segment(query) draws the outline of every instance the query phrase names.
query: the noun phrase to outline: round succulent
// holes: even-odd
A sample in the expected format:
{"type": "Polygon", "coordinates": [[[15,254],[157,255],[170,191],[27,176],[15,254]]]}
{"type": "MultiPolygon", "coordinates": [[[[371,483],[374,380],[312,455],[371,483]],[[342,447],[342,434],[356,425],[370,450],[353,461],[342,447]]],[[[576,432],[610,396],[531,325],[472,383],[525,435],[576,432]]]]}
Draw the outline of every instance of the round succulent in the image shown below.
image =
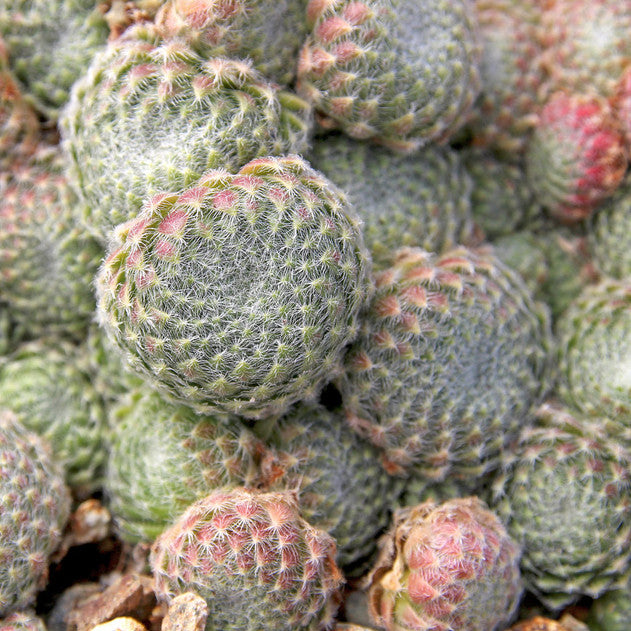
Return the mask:
{"type": "Polygon", "coordinates": [[[205,171],[215,168],[238,169],[254,158],[306,150],[311,123],[311,111],[306,102],[268,82],[245,62],[217,57],[205,60],[183,39],[162,40],[152,25],[140,24],[127,30],[124,35],[110,42],[106,50],[95,57],[86,75],[76,84],[61,123],[64,146],[71,160],[73,178],[86,204],[86,223],[101,238],[117,224],[136,216],[145,200],[158,192],[190,188],[205,171]]]}
{"type": "Polygon", "coordinates": [[[209,610],[206,630],[221,629],[225,631],[313,631],[330,627],[338,605],[342,576],[335,563],[335,542],[329,535],[311,526],[300,516],[297,504],[289,493],[263,493],[237,488],[232,490],[216,491],[189,507],[174,524],[159,537],[152,548],[151,561],[158,597],[168,601],[178,594],[192,590],[206,600],[209,610]]]}
{"type": "Polygon", "coordinates": [[[591,219],[588,232],[588,241],[590,252],[597,268],[606,275],[621,280],[631,276],[631,172],[624,179],[613,195],[602,203],[591,219]]]}
{"type": "Polygon", "coordinates": [[[95,0],[60,0],[53,2],[46,0],[0,0],[0,33],[7,45],[10,67],[23,88],[25,93],[40,110],[50,117],[56,117],[60,107],[67,102],[71,87],[85,72],[94,54],[104,46],[109,33],[104,17],[95,0]]]}
{"type": "Polygon", "coordinates": [[[627,631],[631,624],[631,587],[628,586],[623,589],[612,591],[607,593],[594,601],[590,608],[589,616],[587,620],[590,631],[627,631]]]}
{"type": "Polygon", "coordinates": [[[294,80],[299,50],[308,32],[306,13],[307,0],[294,0],[282,2],[275,0],[172,0],[165,5],[157,19],[161,32],[167,36],[180,35],[194,42],[196,48],[206,57],[248,58],[258,72],[283,85],[288,85],[294,80]]]}
{"type": "Polygon", "coordinates": [[[102,466],[105,460],[104,432],[105,426],[105,411],[101,399],[92,386],[90,376],[78,366],[81,349],[58,341],[49,340],[25,344],[12,354],[0,368],[0,408],[11,408],[25,427],[44,437],[51,445],[55,459],[62,464],[66,473],[66,480],[71,487],[87,492],[92,491],[99,484],[102,466]]]}
{"type": "Polygon", "coordinates": [[[96,306],[92,283],[103,254],[101,247],[79,225],[78,203],[63,173],[63,166],[56,148],[42,149],[30,162],[15,162],[5,182],[0,185],[0,295],[8,304],[13,318],[32,337],[60,334],[80,339],[84,336],[96,306]]]}
{"type": "Polygon", "coordinates": [[[596,206],[615,191],[622,179],[627,167],[627,155],[622,129],[606,99],[590,94],[568,94],[556,91],[542,108],[539,121],[526,151],[526,173],[528,182],[538,201],[546,208],[552,216],[565,223],[573,223],[588,217],[596,206]]]}
{"type": "Polygon", "coordinates": [[[631,25],[631,0],[554,0],[542,11],[543,58],[546,70],[554,87],[575,92],[593,91],[605,97],[611,96],[622,73],[631,61],[631,41],[628,36],[631,25]]]}
{"type": "Polygon", "coordinates": [[[512,233],[532,223],[541,215],[541,206],[534,196],[527,182],[523,165],[503,160],[486,150],[476,149],[468,149],[461,152],[463,164],[473,182],[471,194],[471,209],[474,219],[482,229],[489,240],[493,240],[500,236],[512,233]]]}
{"type": "Polygon", "coordinates": [[[146,541],[151,542],[191,504],[219,488],[254,485],[259,479],[258,465],[266,450],[265,446],[234,417],[198,415],[186,406],[169,404],[157,393],[144,388],[132,392],[118,402],[109,413],[111,432],[108,465],[104,485],[110,509],[121,537],[128,542],[146,541]]]}
{"type": "Polygon", "coordinates": [[[472,479],[497,466],[500,448],[526,420],[533,406],[539,403],[546,378],[550,337],[546,314],[535,303],[520,277],[487,252],[460,248],[438,256],[416,249],[403,249],[392,267],[376,275],[377,292],[366,308],[359,337],[349,349],[338,384],[349,424],[384,451],[384,464],[392,473],[410,469],[429,479],[442,480],[447,476],[472,479]]]}
{"type": "Polygon", "coordinates": [[[54,462],[45,441],[25,428],[11,411],[3,410],[0,414],[0,533],[0,618],[33,604],[37,591],[45,587],[49,558],[60,542],[62,532],[70,513],[70,494],[64,483],[62,472],[54,462]]]}
{"type": "Polygon", "coordinates": [[[358,222],[339,190],[298,156],[254,160],[233,175],[223,170],[210,171],[195,187],[178,194],[165,194],[154,197],[139,217],[119,227],[98,277],[99,321],[121,348],[128,350],[134,368],[156,380],[165,392],[200,411],[225,411],[256,419],[284,413],[294,401],[314,398],[341,363],[344,347],[357,333],[358,312],[371,290],[370,267],[358,222]]]}
{"type": "Polygon", "coordinates": [[[355,562],[366,559],[375,551],[377,536],[389,525],[390,509],[395,503],[402,485],[401,481],[389,476],[380,464],[378,450],[355,434],[346,424],[342,415],[328,410],[320,405],[300,404],[280,420],[274,436],[269,442],[278,452],[267,468],[269,481],[265,489],[274,491],[291,490],[297,492],[301,514],[310,524],[331,534],[337,542],[337,563],[346,570],[355,562]]]}
{"type": "Polygon", "coordinates": [[[516,610],[523,591],[519,568],[520,551],[496,515],[475,496],[438,503],[430,501],[397,512],[392,528],[382,543],[381,555],[371,573],[369,594],[371,610],[376,622],[390,631],[493,631],[505,628],[516,610]]]}
{"type": "Polygon", "coordinates": [[[438,482],[424,476],[412,473],[403,481],[403,491],[397,504],[398,507],[411,507],[429,501],[440,504],[446,501],[476,495],[482,499],[484,485],[486,480],[477,478],[465,479],[447,478],[438,482]]]}
{"type": "Polygon", "coordinates": [[[584,595],[595,597],[625,583],[631,564],[629,551],[631,544],[631,453],[612,436],[608,418],[601,417],[590,421],[559,406],[548,403],[539,408],[537,425],[524,428],[517,442],[506,452],[502,475],[497,476],[494,486],[492,505],[504,521],[513,538],[523,547],[521,566],[527,587],[550,609],[558,610],[584,595]]]}
{"type": "Polygon", "coordinates": [[[515,154],[523,152],[529,137],[535,125],[545,92],[545,75],[541,62],[542,49],[539,37],[541,11],[536,2],[516,0],[475,0],[474,6],[482,45],[482,55],[480,63],[481,93],[473,107],[467,127],[476,145],[492,148],[514,158],[515,154]]]}
{"type": "Polygon", "coordinates": [[[31,610],[26,610],[22,611],[16,611],[1,619],[0,620],[0,631],[46,631],[46,626],[43,620],[39,617],[31,610]]]}
{"type": "Polygon", "coordinates": [[[430,251],[443,251],[459,244],[472,242],[475,238],[471,212],[471,181],[461,163],[458,153],[453,150],[432,145],[411,156],[402,156],[375,145],[354,141],[341,135],[326,137],[315,142],[310,156],[313,164],[349,195],[350,201],[363,223],[364,239],[377,266],[388,266],[396,250],[404,246],[418,246],[430,251]]]}
{"type": "Polygon", "coordinates": [[[431,141],[445,140],[461,125],[479,91],[478,65],[480,49],[474,12],[468,0],[427,0],[421,3],[414,0],[342,0],[334,2],[310,0],[307,11],[311,31],[301,52],[298,67],[297,91],[335,122],[346,134],[358,139],[373,138],[401,150],[413,150],[431,141]]]}
{"type": "Polygon", "coordinates": [[[630,282],[603,278],[599,283],[585,287],[579,296],[573,301],[557,324],[557,332],[559,351],[559,394],[565,403],[586,414],[594,414],[617,418],[624,424],[631,425],[631,376],[628,369],[631,352],[631,286],[630,282]]]}

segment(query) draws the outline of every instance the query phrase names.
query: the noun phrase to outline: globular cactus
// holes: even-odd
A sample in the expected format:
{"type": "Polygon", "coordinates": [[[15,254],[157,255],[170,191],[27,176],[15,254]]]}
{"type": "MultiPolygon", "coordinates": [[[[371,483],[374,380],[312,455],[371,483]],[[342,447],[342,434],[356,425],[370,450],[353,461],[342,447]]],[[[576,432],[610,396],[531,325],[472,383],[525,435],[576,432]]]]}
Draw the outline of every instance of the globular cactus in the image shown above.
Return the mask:
{"type": "Polygon", "coordinates": [[[293,402],[316,397],[326,380],[339,370],[345,346],[357,333],[359,309],[371,291],[370,266],[358,222],[340,191],[298,156],[254,160],[233,175],[224,170],[210,171],[195,187],[178,194],[161,194],[152,199],[139,217],[119,227],[97,279],[100,322],[119,346],[127,350],[134,369],[154,378],[165,393],[201,412],[224,411],[255,419],[283,414],[293,402]]]}
{"type": "Polygon", "coordinates": [[[1,619],[0,620],[0,631],[46,631],[46,626],[43,620],[39,617],[31,610],[26,610],[22,611],[16,611],[1,619]]]}
{"type": "Polygon", "coordinates": [[[627,631],[631,624],[631,586],[626,586],[625,588],[609,592],[597,599],[592,603],[587,621],[588,622],[590,631],[627,631]]]}
{"type": "Polygon", "coordinates": [[[170,0],[160,12],[156,20],[160,30],[165,36],[182,36],[193,42],[197,50],[205,57],[247,58],[251,61],[255,69],[281,85],[289,85],[295,76],[299,50],[308,32],[306,12],[307,0],[292,0],[286,3],[273,0],[170,0]]]}
{"type": "Polygon", "coordinates": [[[91,384],[90,375],[79,367],[82,349],[56,340],[48,340],[24,344],[9,357],[0,368],[0,408],[11,408],[26,428],[42,436],[50,443],[55,458],[64,468],[67,483],[80,495],[90,493],[100,484],[103,464],[106,456],[105,443],[105,411],[102,400],[91,384]]]}
{"type": "Polygon", "coordinates": [[[627,34],[631,28],[631,0],[555,0],[542,11],[542,44],[544,49],[543,62],[554,89],[566,89],[572,92],[592,91],[606,98],[611,96],[622,73],[631,60],[631,42],[627,34]]]}
{"type": "Polygon", "coordinates": [[[628,280],[618,281],[604,277],[599,283],[585,287],[581,293],[570,305],[557,325],[559,378],[558,394],[567,405],[588,415],[605,416],[619,420],[624,425],[631,426],[631,384],[628,371],[628,359],[631,354],[631,285],[628,280]]]}
{"type": "Polygon", "coordinates": [[[145,388],[130,393],[111,408],[109,415],[111,433],[107,473],[104,482],[105,493],[120,536],[127,542],[151,542],[191,504],[216,489],[240,486],[254,486],[260,479],[259,462],[268,449],[234,417],[198,415],[186,406],[169,404],[157,393],[145,388]]]}
{"type": "Polygon", "coordinates": [[[306,8],[311,31],[300,54],[297,90],[348,135],[358,139],[374,139],[403,151],[412,151],[431,141],[447,140],[462,123],[480,89],[478,66],[480,55],[477,28],[472,6],[466,0],[430,0],[419,3],[414,0],[345,0],[334,2],[311,0],[306,8]]]}
{"type": "Polygon", "coordinates": [[[311,109],[302,99],[271,84],[245,62],[217,57],[205,60],[184,39],[163,40],[151,25],[139,24],[129,29],[94,59],[86,75],[77,82],[61,122],[64,145],[71,160],[73,179],[86,205],[86,223],[102,240],[111,228],[136,216],[145,200],[158,192],[188,188],[205,172],[214,168],[238,169],[254,158],[306,150],[311,123],[311,109]]]}
{"type": "Polygon", "coordinates": [[[612,432],[611,421],[603,416],[592,420],[553,403],[548,403],[539,408],[537,425],[524,428],[518,440],[506,451],[502,474],[494,481],[492,506],[503,520],[512,536],[523,548],[521,567],[526,585],[549,609],[558,610],[584,595],[596,597],[627,582],[631,563],[629,552],[631,544],[631,453],[612,432]]]}
{"type": "Polygon", "coordinates": [[[613,193],[620,183],[627,168],[627,154],[622,128],[607,100],[592,94],[572,94],[557,92],[552,94],[541,110],[539,121],[526,151],[526,172],[528,182],[537,200],[558,220],[568,224],[575,223],[590,216],[596,206],[613,193]]]}
{"type": "Polygon", "coordinates": [[[80,225],[79,203],[69,185],[63,171],[63,162],[56,147],[40,148],[34,158],[27,162],[16,161],[0,189],[0,295],[8,304],[13,318],[29,336],[34,338],[46,335],[61,335],[80,340],[85,335],[96,306],[92,283],[103,254],[101,247],[80,225]]]}
{"type": "Polygon", "coordinates": [[[297,504],[289,493],[263,493],[237,488],[229,491],[217,491],[192,505],[154,543],[150,557],[158,598],[168,601],[179,593],[194,591],[207,601],[209,612],[206,628],[227,631],[313,631],[331,627],[339,601],[339,590],[343,582],[341,573],[335,563],[335,542],[329,535],[311,526],[300,516],[297,504]]]}
{"type": "Polygon", "coordinates": [[[461,152],[462,162],[472,181],[471,200],[471,211],[474,219],[484,232],[487,239],[492,240],[535,223],[542,213],[541,205],[535,198],[526,179],[523,165],[518,162],[510,162],[497,157],[489,151],[481,149],[466,149],[461,152]]]}
{"type": "Polygon", "coordinates": [[[71,87],[85,72],[93,55],[105,45],[109,30],[97,3],[93,0],[63,0],[52,2],[45,0],[0,0],[0,34],[6,42],[10,67],[28,97],[37,108],[49,117],[56,118],[60,108],[68,101],[71,87]]]}
{"type": "Polygon", "coordinates": [[[508,440],[527,419],[532,408],[539,403],[546,380],[550,342],[547,314],[535,303],[520,277],[487,252],[458,248],[439,257],[421,250],[403,249],[392,267],[376,274],[377,292],[365,311],[359,337],[350,347],[345,360],[345,370],[338,380],[347,419],[354,429],[382,449],[386,468],[395,474],[410,470],[437,482],[448,476],[468,479],[479,478],[499,464],[499,453],[504,440],[508,440]]]}
{"type": "Polygon", "coordinates": [[[402,156],[372,144],[354,141],[341,135],[326,137],[315,142],[310,157],[314,166],[325,174],[346,193],[363,223],[364,238],[376,266],[384,267],[389,264],[396,250],[405,246],[420,247],[429,251],[441,252],[460,244],[474,242],[477,238],[471,215],[471,181],[456,151],[432,145],[410,156],[402,156]]]}
{"type": "Polygon", "coordinates": [[[337,541],[337,563],[346,570],[356,562],[366,560],[375,551],[377,536],[389,525],[390,511],[395,503],[403,482],[388,475],[380,465],[378,450],[355,434],[346,424],[342,414],[326,410],[322,405],[300,404],[280,420],[269,443],[276,449],[276,454],[264,464],[264,477],[268,478],[266,490],[293,490],[297,495],[302,516],[312,525],[329,533],[337,541]]]}
{"type": "Polygon", "coordinates": [[[379,625],[390,631],[492,631],[503,629],[515,613],[523,591],[519,567],[520,550],[495,514],[475,496],[438,503],[430,501],[397,512],[392,528],[382,542],[381,555],[371,573],[369,595],[372,614],[379,625]]]}
{"type": "Polygon", "coordinates": [[[542,48],[540,40],[541,18],[541,9],[534,0],[474,0],[476,18],[479,25],[482,54],[480,63],[481,93],[474,105],[467,124],[467,129],[475,145],[491,148],[513,159],[524,150],[536,122],[546,91],[545,82],[546,78],[541,61],[542,48]]]}
{"type": "Polygon", "coordinates": [[[4,410],[0,412],[0,533],[0,616],[3,617],[33,604],[38,591],[46,585],[49,558],[60,542],[62,532],[70,513],[70,494],[64,483],[62,472],[53,461],[49,448],[45,441],[25,428],[10,411],[4,410]]]}

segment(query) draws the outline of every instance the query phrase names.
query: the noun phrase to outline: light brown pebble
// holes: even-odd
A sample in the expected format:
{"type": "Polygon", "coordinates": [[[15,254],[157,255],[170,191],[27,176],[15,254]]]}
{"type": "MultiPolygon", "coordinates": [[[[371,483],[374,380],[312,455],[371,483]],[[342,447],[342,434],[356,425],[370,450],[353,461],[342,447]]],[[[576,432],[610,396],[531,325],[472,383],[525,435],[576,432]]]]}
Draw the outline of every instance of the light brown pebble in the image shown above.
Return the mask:
{"type": "Polygon", "coordinates": [[[161,631],[203,631],[208,615],[208,607],[204,599],[192,592],[187,592],[176,597],[171,601],[161,627],[161,631]]]}
{"type": "Polygon", "coordinates": [[[588,627],[571,616],[567,615],[560,621],[556,621],[539,616],[525,621],[519,622],[508,630],[510,631],[589,631],[588,627]]]}
{"type": "Polygon", "coordinates": [[[129,617],[117,617],[117,618],[93,627],[91,631],[147,631],[145,626],[133,618],[129,617]]]}

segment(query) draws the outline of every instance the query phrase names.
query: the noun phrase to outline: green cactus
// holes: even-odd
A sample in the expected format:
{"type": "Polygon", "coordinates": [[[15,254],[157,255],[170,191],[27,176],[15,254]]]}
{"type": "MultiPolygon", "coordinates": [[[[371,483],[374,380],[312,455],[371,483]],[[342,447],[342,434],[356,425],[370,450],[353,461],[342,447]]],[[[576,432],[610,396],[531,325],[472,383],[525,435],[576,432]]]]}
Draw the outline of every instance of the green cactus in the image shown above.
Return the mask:
{"type": "Polygon", "coordinates": [[[119,346],[128,352],[133,368],[155,380],[165,393],[201,412],[223,411],[255,419],[283,414],[294,401],[315,398],[326,381],[340,366],[344,348],[357,332],[358,312],[370,291],[369,264],[357,218],[352,214],[343,195],[327,180],[299,157],[255,159],[233,176],[222,169],[209,172],[196,186],[180,194],[157,195],[139,217],[119,227],[97,280],[99,321],[119,346]]]}
{"type": "Polygon", "coordinates": [[[192,590],[206,600],[209,610],[206,630],[240,631],[314,631],[330,627],[338,605],[342,576],[335,563],[335,542],[329,535],[311,526],[300,516],[296,502],[289,493],[263,493],[237,488],[216,492],[190,506],[172,526],[156,540],[150,554],[157,596],[167,602],[177,594],[192,590]]]}
{"type": "Polygon", "coordinates": [[[57,0],[53,2],[46,0],[0,0],[0,33],[7,45],[10,66],[23,88],[24,92],[37,108],[50,118],[56,118],[60,108],[67,102],[71,87],[86,71],[93,55],[105,45],[109,30],[96,0],[57,0]]]}
{"type": "Polygon", "coordinates": [[[587,619],[590,631],[626,631],[630,628],[631,622],[631,587],[628,586],[623,589],[612,591],[607,593],[594,601],[590,608],[589,616],[587,619]]]}
{"type": "Polygon", "coordinates": [[[378,450],[351,431],[341,414],[332,412],[320,405],[300,404],[280,420],[270,443],[278,452],[267,465],[274,478],[265,488],[272,491],[291,490],[297,492],[301,514],[310,524],[327,532],[337,541],[337,563],[347,571],[356,562],[367,558],[375,551],[377,535],[388,526],[391,511],[403,482],[387,474],[380,465],[378,450]]]}
{"type": "Polygon", "coordinates": [[[104,483],[106,496],[119,533],[124,540],[133,543],[140,541],[151,542],[192,503],[218,488],[254,485],[260,478],[258,464],[268,449],[234,417],[198,415],[186,406],[168,404],[159,394],[144,389],[135,391],[120,400],[111,410],[109,415],[112,432],[107,472],[104,483]]]}
{"type": "Polygon", "coordinates": [[[609,418],[600,417],[591,421],[556,404],[548,403],[539,408],[536,426],[524,428],[518,440],[505,455],[503,470],[494,483],[492,506],[504,521],[510,533],[523,548],[521,567],[527,587],[549,608],[558,611],[584,594],[596,598],[607,591],[626,584],[631,566],[629,551],[631,544],[631,453],[612,436],[609,418]]]}
{"type": "Polygon", "coordinates": [[[326,2],[310,0],[307,11],[311,32],[301,52],[298,67],[297,91],[325,114],[349,136],[359,139],[373,138],[400,150],[411,151],[431,141],[445,140],[461,125],[479,91],[478,65],[480,54],[475,15],[467,0],[383,0],[326,2]]]}
{"type": "Polygon", "coordinates": [[[392,267],[377,274],[377,292],[366,310],[360,334],[347,353],[344,372],[338,380],[348,422],[353,428],[383,450],[385,467],[396,474],[409,470],[436,482],[448,477],[476,479],[498,466],[501,445],[515,434],[539,400],[546,385],[550,336],[546,313],[535,303],[520,278],[487,252],[458,248],[439,257],[421,250],[403,249],[392,267]]]}
{"type": "Polygon", "coordinates": [[[86,223],[102,240],[111,228],[136,216],[146,199],[159,192],[189,188],[210,168],[237,170],[253,158],[305,151],[311,126],[311,109],[302,99],[269,83],[245,62],[220,58],[203,59],[184,39],[162,40],[153,26],[140,24],[127,30],[124,35],[110,42],[106,50],[95,57],[86,75],[75,85],[70,103],[61,121],[64,146],[71,160],[73,178],[86,205],[86,223]]]}
{"type": "Polygon", "coordinates": [[[370,575],[369,597],[372,615],[379,625],[394,631],[497,631],[504,628],[517,609],[523,590],[519,567],[520,550],[495,514],[478,497],[466,497],[439,503],[429,501],[397,512],[391,530],[382,542],[381,555],[370,575]]]}
{"type": "Polygon", "coordinates": [[[376,265],[382,267],[389,265],[396,250],[404,246],[420,247],[427,250],[440,252],[460,244],[474,241],[475,235],[471,214],[471,182],[456,152],[447,148],[438,148],[434,144],[411,156],[401,156],[374,145],[357,142],[340,135],[326,137],[315,142],[311,155],[312,164],[349,195],[350,200],[363,223],[364,238],[376,265]]]}
{"type": "Polygon", "coordinates": [[[251,61],[255,69],[281,85],[289,85],[295,77],[299,49],[308,33],[306,10],[308,0],[292,0],[286,3],[273,0],[171,0],[162,10],[157,20],[161,32],[166,36],[180,35],[194,42],[195,48],[205,57],[247,58],[251,61]]]}
{"type": "Polygon", "coordinates": [[[56,340],[26,343],[12,354],[0,368],[0,408],[11,408],[26,428],[44,437],[51,445],[55,459],[65,468],[67,483],[82,496],[94,490],[100,483],[101,470],[105,460],[105,412],[102,400],[92,386],[90,376],[79,367],[79,358],[83,350],[56,340]]]}
{"type": "Polygon", "coordinates": [[[63,480],[63,475],[54,462],[45,440],[26,430],[11,411],[3,410],[0,414],[0,531],[2,535],[0,539],[0,618],[33,604],[38,590],[45,587],[49,558],[60,542],[62,532],[70,513],[70,494],[63,480]]]}

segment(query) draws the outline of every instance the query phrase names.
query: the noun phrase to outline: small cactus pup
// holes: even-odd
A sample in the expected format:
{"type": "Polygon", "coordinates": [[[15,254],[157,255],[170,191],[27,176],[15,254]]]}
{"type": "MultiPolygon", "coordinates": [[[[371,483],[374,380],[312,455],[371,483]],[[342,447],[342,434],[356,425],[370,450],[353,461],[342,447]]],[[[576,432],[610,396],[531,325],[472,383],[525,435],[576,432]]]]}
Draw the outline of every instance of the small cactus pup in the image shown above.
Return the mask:
{"type": "Polygon", "coordinates": [[[539,121],[525,154],[527,180],[538,201],[547,209],[551,216],[563,223],[572,224],[589,217],[597,205],[613,194],[624,176],[627,166],[627,152],[622,128],[611,107],[604,98],[591,94],[555,92],[547,101],[541,111],[539,121]]]}
{"type": "Polygon", "coordinates": [[[607,416],[627,427],[631,427],[631,375],[628,370],[631,357],[631,285],[628,280],[618,281],[604,277],[599,283],[585,287],[581,293],[570,305],[557,325],[559,378],[558,395],[567,405],[588,415],[607,416]]]}
{"type": "Polygon", "coordinates": [[[96,307],[92,283],[103,254],[102,248],[80,225],[79,202],[70,187],[63,170],[63,163],[58,147],[40,147],[29,162],[15,161],[4,182],[0,184],[0,296],[8,303],[13,319],[24,329],[25,334],[33,338],[50,335],[58,335],[78,340],[84,337],[96,307]]]}
{"type": "Polygon", "coordinates": [[[459,128],[478,94],[480,85],[478,66],[481,52],[473,7],[467,0],[380,0],[324,2],[320,0],[310,0],[307,13],[311,30],[299,57],[297,91],[348,135],[357,139],[374,139],[402,151],[413,151],[432,141],[445,141],[459,128]]]}
{"type": "Polygon", "coordinates": [[[2,410],[0,416],[0,618],[33,605],[37,592],[46,586],[49,558],[60,542],[62,533],[70,513],[70,494],[64,482],[63,474],[53,460],[46,441],[25,428],[11,411],[2,410]]]}
{"type": "Polygon", "coordinates": [[[402,481],[391,476],[380,466],[378,449],[362,439],[348,427],[342,414],[328,410],[320,405],[299,404],[287,415],[281,418],[269,443],[276,449],[275,457],[266,463],[264,477],[269,477],[269,471],[274,475],[265,488],[269,490],[292,490],[297,493],[301,514],[312,525],[326,531],[335,538],[337,546],[337,562],[347,573],[356,562],[366,561],[376,549],[376,538],[389,524],[391,508],[396,501],[402,481]]]}
{"type": "Polygon", "coordinates": [[[372,289],[369,258],[364,247],[359,223],[342,194],[325,178],[297,156],[269,157],[252,161],[233,175],[224,170],[209,171],[196,186],[177,194],[160,194],[150,200],[140,216],[118,227],[97,279],[99,322],[122,349],[128,351],[132,367],[156,381],[165,393],[201,412],[224,411],[255,420],[282,414],[296,401],[314,399],[331,375],[339,371],[345,347],[357,333],[359,311],[372,289]]]}
{"type": "Polygon", "coordinates": [[[315,141],[310,157],[314,167],[320,170],[346,193],[363,223],[364,238],[376,266],[385,267],[389,265],[395,250],[405,246],[416,247],[439,252],[449,249],[458,244],[475,242],[476,234],[471,215],[471,181],[456,151],[433,144],[410,156],[399,155],[376,145],[352,140],[342,135],[332,135],[315,141]]]}
{"type": "Polygon", "coordinates": [[[535,303],[519,276],[486,251],[458,248],[439,256],[416,249],[402,249],[393,266],[376,274],[376,294],[364,311],[360,334],[347,353],[343,372],[337,380],[347,419],[354,429],[382,449],[384,464],[391,473],[410,471],[436,481],[451,477],[468,479],[479,478],[499,465],[499,455],[503,442],[516,434],[518,427],[526,422],[533,407],[540,402],[548,368],[550,337],[547,312],[535,303]]]}
{"type": "Polygon", "coordinates": [[[193,41],[196,48],[206,57],[248,58],[258,72],[282,85],[289,85],[295,76],[299,50],[308,32],[306,9],[308,0],[293,0],[280,2],[275,0],[169,0],[161,10],[156,20],[159,29],[166,37],[181,36],[193,41]]]}
{"type": "Polygon", "coordinates": [[[51,445],[55,459],[63,466],[68,484],[78,496],[86,496],[100,484],[103,464],[106,456],[104,443],[105,427],[105,412],[102,400],[91,384],[90,375],[79,367],[81,354],[84,349],[57,340],[39,341],[23,344],[0,367],[0,408],[11,408],[27,429],[43,436],[51,445]]]}
{"type": "Polygon", "coordinates": [[[26,610],[22,611],[16,611],[1,619],[0,620],[0,631],[46,631],[46,626],[43,620],[39,617],[31,610],[26,610]]]}
{"type": "Polygon", "coordinates": [[[111,432],[107,473],[104,480],[104,491],[119,534],[123,540],[132,543],[140,541],[151,542],[192,503],[218,488],[255,485],[259,478],[259,462],[268,449],[234,417],[198,415],[186,406],[167,403],[159,394],[144,387],[123,397],[109,412],[111,432]]]}
{"type": "Polygon", "coordinates": [[[492,149],[512,158],[523,152],[534,127],[544,98],[546,77],[541,62],[542,47],[540,42],[541,10],[534,0],[475,0],[474,4],[476,17],[480,28],[482,55],[480,63],[481,93],[474,105],[466,127],[475,145],[492,149]]]}
{"type": "Polygon", "coordinates": [[[631,626],[631,587],[628,586],[622,589],[609,592],[597,599],[592,603],[587,621],[588,622],[590,631],[627,631],[631,626]]]}
{"type": "Polygon", "coordinates": [[[431,501],[397,511],[391,530],[381,542],[381,554],[370,575],[369,599],[375,622],[390,631],[498,631],[504,628],[516,612],[523,590],[519,567],[520,549],[508,534],[497,516],[476,496],[436,503],[431,501]]]}
{"type": "Polygon", "coordinates": [[[310,133],[312,117],[310,105],[296,96],[270,83],[246,62],[218,57],[204,59],[184,38],[163,39],[151,24],[139,24],[130,28],[95,57],[86,75],[75,84],[70,102],[61,120],[63,143],[70,160],[72,178],[86,205],[86,223],[102,240],[115,225],[136,216],[146,198],[165,190],[180,190],[190,187],[210,168],[237,170],[254,158],[305,151],[310,133]]]}
{"type": "Polygon", "coordinates": [[[505,453],[502,473],[495,478],[491,505],[505,523],[510,534],[523,548],[521,567],[526,586],[549,610],[558,611],[583,596],[596,598],[608,591],[623,586],[628,582],[631,565],[631,453],[622,445],[609,419],[602,417],[591,420],[549,401],[538,410],[536,425],[524,428],[518,440],[505,453]]]}
{"type": "Polygon", "coordinates": [[[460,153],[463,164],[472,181],[471,200],[471,210],[473,218],[483,231],[487,239],[493,240],[503,235],[511,234],[536,222],[542,213],[542,209],[531,190],[527,181],[523,164],[514,161],[510,162],[498,157],[487,149],[469,148],[460,153]]]}
{"type": "Polygon", "coordinates": [[[237,488],[230,490],[219,490],[193,504],[153,544],[150,559],[158,598],[169,602],[175,595],[191,590],[206,600],[209,609],[206,630],[239,631],[312,631],[330,628],[339,603],[343,577],[335,562],[335,542],[328,534],[313,527],[300,516],[298,506],[291,493],[266,493],[237,488]]]}
{"type": "Polygon", "coordinates": [[[631,41],[628,36],[631,25],[631,0],[556,0],[545,7],[542,13],[543,62],[554,89],[566,89],[573,92],[589,90],[607,98],[612,95],[622,73],[631,61],[631,41]]]}
{"type": "Polygon", "coordinates": [[[38,109],[49,118],[56,118],[60,109],[68,100],[71,87],[85,72],[94,54],[104,46],[109,33],[103,14],[95,0],[61,0],[53,2],[46,0],[0,0],[0,34],[6,42],[10,67],[22,87],[25,94],[38,109]]]}

